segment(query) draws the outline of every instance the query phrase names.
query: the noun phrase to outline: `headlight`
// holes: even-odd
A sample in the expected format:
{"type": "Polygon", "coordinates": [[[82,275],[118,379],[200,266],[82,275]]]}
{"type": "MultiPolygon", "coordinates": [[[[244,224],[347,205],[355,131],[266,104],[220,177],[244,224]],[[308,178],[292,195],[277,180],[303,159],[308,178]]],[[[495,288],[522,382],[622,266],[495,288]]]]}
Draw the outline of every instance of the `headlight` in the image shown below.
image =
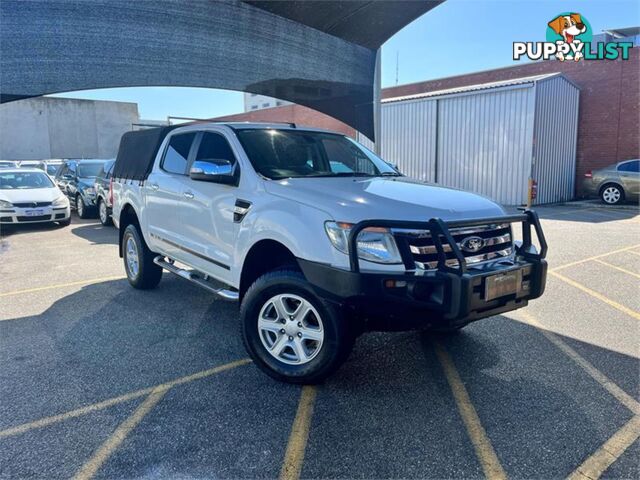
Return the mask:
{"type": "Polygon", "coordinates": [[[0,198],[0,208],[6,209],[13,208],[13,204],[10,202],[5,200],[1,200],[0,198]]]}
{"type": "MultiPolygon", "coordinates": [[[[402,262],[395,240],[389,230],[385,228],[380,228],[373,227],[364,229],[358,236],[357,247],[359,258],[376,263],[391,264],[398,264],[402,262]]],[[[325,222],[325,228],[326,232],[331,242],[335,248],[348,255],[348,240],[351,228],[354,224],[339,222],[325,222]]]]}
{"type": "Polygon", "coordinates": [[[52,206],[55,207],[65,207],[67,206],[69,202],[66,196],[62,195],[61,196],[57,198],[52,202],[52,206]]]}
{"type": "Polygon", "coordinates": [[[84,189],[83,187],[83,192],[86,194],[90,195],[94,195],[95,194],[95,190],[94,187],[85,187],[84,189]]]}

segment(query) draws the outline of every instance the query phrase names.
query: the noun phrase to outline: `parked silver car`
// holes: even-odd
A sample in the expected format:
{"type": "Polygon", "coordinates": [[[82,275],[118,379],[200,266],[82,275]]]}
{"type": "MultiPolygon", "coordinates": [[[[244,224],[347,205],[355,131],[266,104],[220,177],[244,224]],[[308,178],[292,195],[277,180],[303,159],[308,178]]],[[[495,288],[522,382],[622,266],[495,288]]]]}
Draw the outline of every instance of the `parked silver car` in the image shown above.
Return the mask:
{"type": "Polygon", "coordinates": [[[640,197],[640,160],[637,159],[623,161],[600,169],[586,172],[583,184],[584,191],[587,196],[599,196],[604,203],[613,205],[621,203],[626,200],[637,201],[640,197]]]}

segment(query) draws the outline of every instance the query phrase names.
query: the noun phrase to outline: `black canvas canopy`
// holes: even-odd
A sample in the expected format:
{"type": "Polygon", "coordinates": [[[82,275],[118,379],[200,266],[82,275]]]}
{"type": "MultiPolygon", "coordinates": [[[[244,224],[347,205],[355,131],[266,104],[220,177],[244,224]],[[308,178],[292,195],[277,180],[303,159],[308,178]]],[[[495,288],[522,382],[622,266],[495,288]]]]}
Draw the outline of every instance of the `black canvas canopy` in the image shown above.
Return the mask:
{"type": "Polygon", "coordinates": [[[169,132],[178,126],[169,126],[146,129],[138,131],[127,132],[122,136],[113,172],[113,177],[122,179],[143,180],[147,178],[153,166],[155,159],[163,140],[169,132]]]}
{"type": "Polygon", "coordinates": [[[101,88],[137,86],[184,86],[218,88],[262,94],[291,101],[318,110],[342,121],[373,139],[373,91],[377,50],[391,35],[438,4],[443,0],[316,1],[312,0],[268,1],[160,0],[0,0],[0,103],[52,93],[101,88]]]}

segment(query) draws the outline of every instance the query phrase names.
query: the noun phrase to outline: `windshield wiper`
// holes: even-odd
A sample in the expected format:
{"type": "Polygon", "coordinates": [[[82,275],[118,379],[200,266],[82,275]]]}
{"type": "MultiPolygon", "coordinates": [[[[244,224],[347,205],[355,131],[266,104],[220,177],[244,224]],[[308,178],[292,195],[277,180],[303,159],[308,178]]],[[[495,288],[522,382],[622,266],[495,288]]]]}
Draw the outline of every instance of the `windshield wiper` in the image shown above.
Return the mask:
{"type": "Polygon", "coordinates": [[[380,176],[403,176],[400,173],[396,172],[382,172],[381,171],[380,176]]]}

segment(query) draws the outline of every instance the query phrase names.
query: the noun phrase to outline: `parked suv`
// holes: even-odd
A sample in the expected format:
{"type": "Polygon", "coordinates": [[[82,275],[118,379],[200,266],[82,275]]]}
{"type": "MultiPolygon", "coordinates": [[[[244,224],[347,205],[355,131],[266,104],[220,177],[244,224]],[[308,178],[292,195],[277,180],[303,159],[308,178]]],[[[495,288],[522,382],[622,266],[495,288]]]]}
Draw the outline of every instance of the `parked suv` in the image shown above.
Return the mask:
{"type": "Polygon", "coordinates": [[[115,159],[109,160],[104,163],[95,179],[94,184],[98,216],[102,225],[107,226],[112,224],[111,216],[112,204],[112,178],[113,168],[115,164],[115,159]]]}
{"type": "Polygon", "coordinates": [[[113,220],[120,230],[120,253],[130,285],[141,290],[157,287],[164,268],[226,299],[239,301],[243,342],[257,366],[276,379],[299,383],[321,382],[346,360],[357,335],[367,330],[398,330],[416,328],[454,332],[473,321],[523,307],[543,293],[546,277],[546,242],[536,214],[530,210],[510,215],[486,197],[405,178],[374,154],[345,135],[278,124],[210,124],[132,131],[123,136],[113,175],[113,220]],[[522,227],[522,242],[513,242],[512,223],[522,227]],[[532,228],[541,248],[535,249],[532,228]]]}
{"type": "Polygon", "coordinates": [[[94,186],[94,181],[106,160],[66,160],[58,170],[55,177],[55,181],[59,188],[68,198],[72,207],[75,208],[77,213],[80,218],[88,218],[95,213],[96,207],[96,196],[94,186]]]}
{"type": "Polygon", "coordinates": [[[599,196],[604,203],[613,205],[621,203],[626,200],[636,201],[637,202],[640,196],[640,159],[634,159],[620,162],[603,168],[587,172],[584,179],[583,186],[585,195],[590,196],[599,196]]]}

